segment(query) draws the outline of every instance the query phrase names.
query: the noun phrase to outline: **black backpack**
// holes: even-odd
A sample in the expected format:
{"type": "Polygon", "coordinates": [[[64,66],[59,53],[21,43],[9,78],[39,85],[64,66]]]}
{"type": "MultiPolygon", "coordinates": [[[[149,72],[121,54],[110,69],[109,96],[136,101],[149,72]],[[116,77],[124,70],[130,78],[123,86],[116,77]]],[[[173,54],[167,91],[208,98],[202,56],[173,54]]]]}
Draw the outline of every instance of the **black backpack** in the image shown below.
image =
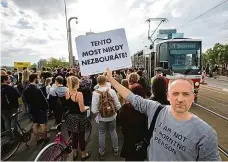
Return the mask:
{"type": "Polygon", "coordinates": [[[61,97],[60,98],[56,92],[55,91],[56,96],[50,96],[49,98],[51,104],[53,104],[51,105],[59,108],[63,108],[67,106],[67,102],[66,104],[67,101],[65,97],[66,96],[61,97]]]}

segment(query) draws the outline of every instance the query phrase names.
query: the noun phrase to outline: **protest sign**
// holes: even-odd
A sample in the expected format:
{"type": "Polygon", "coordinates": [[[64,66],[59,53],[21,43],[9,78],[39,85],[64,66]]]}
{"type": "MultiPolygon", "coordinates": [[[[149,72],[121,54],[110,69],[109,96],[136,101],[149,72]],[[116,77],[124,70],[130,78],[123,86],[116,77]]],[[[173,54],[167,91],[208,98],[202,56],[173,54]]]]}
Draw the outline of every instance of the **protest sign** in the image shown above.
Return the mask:
{"type": "Polygon", "coordinates": [[[29,62],[14,62],[14,66],[15,68],[19,68],[30,67],[31,65],[31,63],[29,62]]]}
{"type": "Polygon", "coordinates": [[[90,35],[77,37],[75,38],[76,42],[76,45],[78,56],[79,61],[80,69],[82,76],[84,76],[101,73],[105,72],[106,68],[110,68],[111,70],[115,70],[132,67],[132,64],[129,50],[128,43],[126,37],[125,30],[123,29],[117,29],[115,30],[109,31],[90,35]]]}

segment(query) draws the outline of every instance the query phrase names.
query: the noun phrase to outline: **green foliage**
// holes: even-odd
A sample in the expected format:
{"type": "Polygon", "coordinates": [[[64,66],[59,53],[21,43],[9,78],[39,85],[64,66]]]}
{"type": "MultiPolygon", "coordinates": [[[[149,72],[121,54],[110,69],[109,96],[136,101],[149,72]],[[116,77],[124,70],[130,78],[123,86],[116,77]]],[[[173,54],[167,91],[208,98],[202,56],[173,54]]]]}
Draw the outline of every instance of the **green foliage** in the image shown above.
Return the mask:
{"type": "Polygon", "coordinates": [[[219,64],[228,63],[228,44],[224,44],[216,43],[213,48],[209,48],[203,55],[203,65],[205,66],[207,63],[212,64],[219,64]]]}
{"type": "Polygon", "coordinates": [[[64,60],[66,59],[62,58],[58,59],[52,57],[48,59],[44,66],[47,67],[53,68],[62,67],[68,67],[69,65],[69,63],[64,60]]]}
{"type": "Polygon", "coordinates": [[[30,68],[37,68],[37,64],[33,63],[35,64],[32,64],[30,68]]]}

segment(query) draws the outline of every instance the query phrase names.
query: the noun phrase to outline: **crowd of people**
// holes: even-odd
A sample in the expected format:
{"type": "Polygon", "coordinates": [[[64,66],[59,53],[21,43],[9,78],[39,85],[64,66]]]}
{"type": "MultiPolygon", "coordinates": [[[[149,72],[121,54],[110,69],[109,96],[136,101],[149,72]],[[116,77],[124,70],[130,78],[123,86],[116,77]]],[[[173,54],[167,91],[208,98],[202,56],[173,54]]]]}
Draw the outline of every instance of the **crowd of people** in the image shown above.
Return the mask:
{"type": "Polygon", "coordinates": [[[170,82],[167,90],[166,79],[158,72],[152,80],[152,88],[147,84],[143,69],[136,68],[119,70],[112,72],[108,70],[106,73],[89,76],[81,76],[79,68],[60,68],[52,70],[48,68],[43,68],[40,72],[35,69],[24,68],[21,73],[16,69],[12,72],[1,69],[1,75],[2,123],[5,130],[9,130],[11,126],[10,116],[19,108],[18,98],[22,97],[23,105],[33,123],[33,133],[37,140],[37,145],[43,142],[48,142],[47,131],[47,120],[53,116],[55,120],[55,125],[50,129],[55,130],[57,125],[62,122],[62,116],[64,111],[69,110],[66,120],[68,135],[72,137],[73,160],[76,160],[78,156],[78,144],[81,151],[81,160],[87,160],[91,155],[91,151],[86,151],[85,138],[85,131],[91,128],[83,112],[91,112],[95,119],[98,129],[98,136],[99,146],[98,151],[100,160],[105,160],[106,151],[105,144],[107,130],[111,136],[113,152],[115,156],[121,156],[127,161],[143,161],[145,157],[140,156],[135,148],[135,144],[141,141],[147,134],[156,109],[162,104],[166,106],[161,111],[158,117],[153,135],[149,143],[147,158],[149,160],[207,160],[220,160],[216,133],[211,127],[196,116],[190,113],[189,110],[194,100],[194,86],[192,82],[184,78],[178,78],[170,82]],[[118,124],[121,128],[124,140],[121,152],[119,148],[116,128],[118,124]],[[42,138],[38,134],[38,126],[41,126],[42,132],[42,138]]]}
{"type": "Polygon", "coordinates": [[[228,76],[228,64],[219,64],[221,65],[215,64],[208,64],[204,67],[203,68],[203,72],[204,70],[206,74],[204,75],[208,75],[210,77],[216,78],[220,76],[221,75],[228,76]]]}

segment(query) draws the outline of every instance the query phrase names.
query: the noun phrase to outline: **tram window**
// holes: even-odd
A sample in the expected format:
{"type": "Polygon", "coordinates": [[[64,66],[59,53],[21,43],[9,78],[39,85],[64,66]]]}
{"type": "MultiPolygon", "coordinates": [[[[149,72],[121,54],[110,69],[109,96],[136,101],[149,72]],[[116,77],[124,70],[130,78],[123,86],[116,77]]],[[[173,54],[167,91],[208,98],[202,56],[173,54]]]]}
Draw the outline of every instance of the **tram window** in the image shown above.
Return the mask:
{"type": "Polygon", "coordinates": [[[164,61],[168,60],[168,50],[167,43],[163,43],[160,48],[160,54],[159,52],[160,57],[159,55],[160,58],[160,61],[164,61]]]}
{"type": "Polygon", "coordinates": [[[168,69],[168,62],[164,62],[164,69],[168,69]]]}
{"type": "Polygon", "coordinates": [[[193,55],[191,54],[186,54],[185,61],[185,66],[192,66],[192,61],[193,55]]]}
{"type": "Polygon", "coordinates": [[[159,62],[159,67],[163,67],[163,62],[159,62]]]}
{"type": "Polygon", "coordinates": [[[200,62],[201,58],[200,59],[201,54],[200,56],[201,51],[199,50],[197,50],[197,58],[198,62],[197,66],[201,66],[200,62]]]}
{"type": "Polygon", "coordinates": [[[155,54],[155,52],[151,52],[151,60],[154,60],[156,52],[155,54]]]}
{"type": "Polygon", "coordinates": [[[159,62],[159,67],[162,67],[164,69],[168,69],[168,62],[159,62]]]}

